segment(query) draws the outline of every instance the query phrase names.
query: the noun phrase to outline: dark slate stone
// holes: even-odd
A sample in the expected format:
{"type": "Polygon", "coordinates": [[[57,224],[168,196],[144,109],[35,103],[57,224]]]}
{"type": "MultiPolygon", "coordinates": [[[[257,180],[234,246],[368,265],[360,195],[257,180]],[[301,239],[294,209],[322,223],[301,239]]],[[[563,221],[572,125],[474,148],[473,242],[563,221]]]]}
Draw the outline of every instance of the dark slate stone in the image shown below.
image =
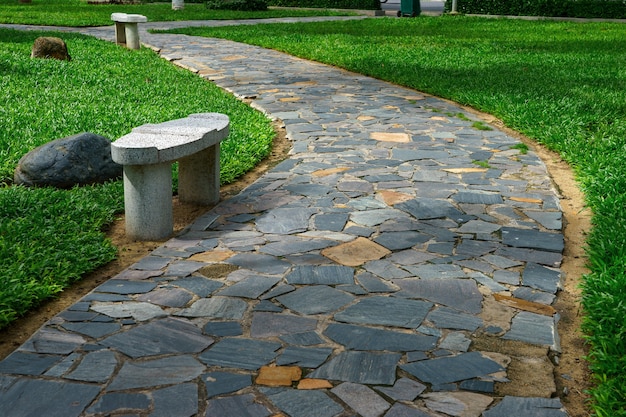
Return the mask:
{"type": "Polygon", "coordinates": [[[273,342],[269,342],[257,340],[240,338],[225,338],[217,343],[212,347],[201,354],[198,359],[210,366],[218,366],[226,368],[238,368],[250,370],[256,370],[272,361],[277,355],[277,350],[281,348],[281,344],[273,342]]]}
{"type": "Polygon", "coordinates": [[[193,297],[191,293],[185,290],[177,288],[160,288],[137,297],[137,301],[143,301],[148,302],[162,306],[176,308],[180,308],[186,306],[187,304],[193,297]]]}
{"type": "Polygon", "coordinates": [[[49,369],[55,364],[63,359],[63,356],[51,355],[44,355],[19,351],[15,351],[3,360],[0,363],[0,373],[27,375],[41,375],[49,369]]]}
{"type": "Polygon", "coordinates": [[[176,353],[197,353],[205,349],[213,343],[213,339],[203,335],[198,327],[185,320],[173,318],[165,318],[132,328],[128,331],[116,334],[101,341],[102,345],[115,349],[133,358],[176,353]]]}
{"type": "Polygon", "coordinates": [[[253,311],[258,312],[282,312],[284,309],[276,305],[270,301],[268,300],[263,300],[254,306],[253,311]]]}
{"type": "Polygon", "coordinates": [[[239,374],[228,372],[211,372],[202,375],[202,380],[204,381],[208,398],[211,398],[223,394],[232,393],[249,386],[252,385],[252,377],[249,375],[239,374]]]}
{"type": "Polygon", "coordinates": [[[296,287],[295,287],[291,285],[283,284],[279,284],[279,285],[275,287],[271,290],[263,295],[261,298],[262,300],[266,300],[285,294],[295,290],[296,287]]]}
{"type": "Polygon", "coordinates": [[[530,249],[507,247],[506,246],[500,248],[494,252],[495,255],[505,257],[516,261],[531,262],[552,267],[559,267],[562,261],[562,253],[541,251],[530,249]]]}
{"type": "Polygon", "coordinates": [[[489,374],[505,370],[496,362],[483,356],[478,352],[471,352],[453,356],[448,356],[401,365],[400,367],[404,370],[417,378],[421,381],[435,385],[441,385],[454,382],[486,376],[489,374]]]}
{"type": "Polygon", "coordinates": [[[401,232],[386,232],[382,233],[374,239],[374,241],[392,251],[397,250],[407,249],[430,240],[430,236],[418,232],[408,231],[401,232]]]}
{"type": "Polygon", "coordinates": [[[235,321],[219,322],[213,322],[209,321],[203,328],[203,332],[209,335],[221,337],[224,336],[238,336],[243,334],[243,330],[241,324],[235,321]]]}
{"type": "Polygon", "coordinates": [[[477,314],[481,312],[483,298],[475,281],[468,279],[407,279],[395,281],[402,290],[395,295],[410,298],[416,298],[425,299],[440,304],[453,307],[458,310],[473,314],[477,314]]]}
{"type": "Polygon", "coordinates": [[[312,284],[327,285],[350,284],[354,284],[354,269],[346,266],[331,265],[313,266],[315,265],[296,266],[285,278],[288,283],[296,285],[299,284],[312,284]]]}
{"type": "Polygon", "coordinates": [[[253,394],[243,394],[245,395],[240,395],[216,399],[208,401],[205,417],[221,416],[261,417],[267,417],[272,414],[266,407],[256,402],[253,394]]]}
{"type": "Polygon", "coordinates": [[[160,270],[164,268],[168,265],[171,260],[170,258],[166,258],[158,256],[152,256],[150,255],[143,258],[139,261],[131,266],[131,269],[139,270],[156,271],[160,270]]]}
{"type": "Polygon", "coordinates": [[[412,401],[419,395],[426,390],[427,386],[416,381],[406,378],[399,378],[392,387],[385,387],[379,386],[374,388],[396,401],[412,401]]]}
{"type": "Polygon", "coordinates": [[[16,380],[7,388],[2,390],[2,399],[0,403],[0,415],[5,416],[53,416],[76,417],[83,414],[84,409],[93,401],[100,392],[101,387],[94,385],[63,381],[37,380],[33,379],[21,378],[16,380]]]}
{"type": "Polygon", "coordinates": [[[226,319],[237,320],[241,319],[248,307],[247,303],[243,300],[237,298],[229,297],[216,296],[209,298],[202,298],[197,301],[190,307],[181,311],[178,315],[186,317],[209,317],[213,319],[226,319]]]}
{"type": "MultiPolygon", "coordinates": [[[[441,264],[424,264],[416,266],[405,266],[406,269],[416,276],[427,280],[449,278],[466,278],[466,274],[458,265],[446,263],[441,264]]],[[[450,259],[442,258],[445,262],[450,259]]],[[[431,260],[433,263],[436,259],[431,260]]]]}
{"type": "Polygon", "coordinates": [[[46,354],[68,354],[72,352],[77,348],[85,343],[87,341],[81,336],[48,328],[44,328],[40,330],[25,343],[21,347],[22,350],[46,354]]]}
{"type": "Polygon", "coordinates": [[[401,149],[392,149],[392,158],[404,161],[431,159],[435,161],[450,158],[448,152],[444,150],[435,150],[431,151],[427,150],[401,149]]]}
{"type": "Polygon", "coordinates": [[[499,417],[522,416],[545,417],[567,417],[568,415],[563,406],[559,398],[525,398],[521,397],[505,396],[502,401],[490,409],[483,412],[483,417],[499,417]]]}
{"type": "Polygon", "coordinates": [[[58,188],[70,188],[76,185],[82,185],[105,182],[122,176],[122,166],[114,162],[111,157],[111,141],[104,137],[88,132],[84,132],[79,134],[51,141],[34,149],[22,157],[19,162],[14,174],[14,183],[29,186],[50,186],[58,188]]]}
{"type": "Polygon", "coordinates": [[[291,365],[306,368],[316,368],[326,361],[332,352],[332,348],[310,348],[289,346],[284,349],[282,354],[277,358],[276,363],[278,365],[291,365]]]}
{"type": "Polygon", "coordinates": [[[428,357],[425,352],[417,351],[413,351],[411,352],[407,352],[407,362],[413,362],[428,359],[428,357]]]}
{"type": "Polygon", "coordinates": [[[385,415],[385,417],[432,417],[432,415],[423,411],[409,406],[402,403],[395,403],[391,408],[385,415]]]}
{"type": "Polygon", "coordinates": [[[409,300],[400,298],[377,296],[363,299],[356,304],[335,315],[335,320],[342,322],[365,324],[383,325],[407,328],[417,328],[421,323],[433,305],[432,303],[418,300],[409,300]]]}
{"type": "Polygon", "coordinates": [[[393,205],[397,209],[402,210],[410,214],[417,219],[421,220],[443,218],[449,218],[454,220],[463,216],[463,213],[456,209],[452,204],[445,200],[424,198],[420,198],[393,205]]]}
{"type": "Polygon", "coordinates": [[[525,268],[522,274],[522,285],[555,294],[561,287],[561,275],[560,271],[547,268],[543,266],[533,263],[528,263],[525,268]]]}
{"type": "Polygon", "coordinates": [[[556,327],[556,318],[523,311],[521,311],[512,319],[511,329],[501,338],[511,340],[518,340],[536,345],[549,346],[553,350],[560,351],[560,342],[556,327]]]}
{"type": "Polygon", "coordinates": [[[324,341],[314,330],[309,332],[297,333],[280,336],[280,339],[286,343],[292,345],[309,346],[316,345],[324,343],[324,341]]]}
{"type": "Polygon", "coordinates": [[[154,403],[153,410],[149,415],[151,417],[169,417],[173,416],[186,417],[196,416],[198,412],[198,388],[196,384],[192,383],[186,383],[153,391],[152,395],[154,403]]]}
{"type": "Polygon", "coordinates": [[[400,268],[394,263],[388,260],[382,259],[384,260],[379,260],[367,262],[363,267],[369,272],[390,281],[397,279],[407,278],[413,276],[411,273],[404,269],[400,268]]]}
{"type": "Polygon", "coordinates": [[[336,416],[344,411],[342,407],[330,398],[326,393],[317,390],[309,391],[305,391],[290,389],[276,389],[262,388],[260,390],[275,406],[288,415],[292,417],[332,417],[336,416]]]}
{"type": "Polygon", "coordinates": [[[105,293],[122,294],[126,295],[131,294],[143,294],[152,291],[157,285],[156,283],[143,281],[134,281],[124,280],[110,279],[95,290],[98,292],[105,293]]]}
{"type": "Polygon", "coordinates": [[[503,242],[507,245],[515,247],[536,249],[542,251],[554,252],[561,253],[564,248],[564,239],[562,233],[550,233],[529,229],[523,229],[508,227],[502,227],[502,236],[503,242]]]}
{"type": "Polygon", "coordinates": [[[266,274],[277,275],[285,273],[292,265],[287,262],[283,261],[274,256],[255,253],[240,253],[228,259],[226,262],[230,264],[239,266],[243,268],[266,274]]]}
{"type": "Polygon", "coordinates": [[[381,279],[370,273],[359,273],[356,278],[358,282],[364,289],[370,293],[381,293],[394,292],[398,291],[398,288],[389,282],[381,279]]]}
{"type": "Polygon", "coordinates": [[[192,357],[185,355],[178,355],[159,359],[135,362],[131,361],[125,362],[117,375],[109,385],[106,391],[116,391],[176,384],[190,381],[196,378],[205,370],[205,366],[192,357]]]}
{"type": "Polygon", "coordinates": [[[456,247],[456,255],[465,255],[477,258],[483,256],[496,250],[500,246],[497,242],[483,241],[471,240],[467,239],[463,239],[456,247]]]}
{"type": "MultiPolygon", "coordinates": [[[[73,353],[68,355],[61,361],[57,364],[50,368],[44,375],[51,377],[60,377],[66,373],[69,369],[73,367],[76,362],[83,356],[78,353],[73,353]]],[[[83,346],[83,351],[88,351],[88,349],[85,349],[85,346],[83,346]]],[[[102,349],[102,347],[98,345],[98,350],[102,349]]]]}
{"type": "Polygon", "coordinates": [[[107,415],[110,413],[118,411],[124,411],[147,412],[151,404],[151,400],[147,394],[139,393],[106,393],[91,407],[86,411],[89,413],[101,413],[107,415]]]}
{"type": "Polygon", "coordinates": [[[173,263],[169,266],[165,272],[165,275],[170,276],[184,277],[189,275],[195,272],[206,265],[206,263],[186,260],[181,260],[173,263]]]}
{"type": "Polygon", "coordinates": [[[58,316],[66,321],[71,322],[77,322],[88,321],[92,320],[98,316],[99,314],[95,312],[81,311],[75,311],[68,310],[61,312],[58,316]]]}
{"type": "Polygon", "coordinates": [[[481,204],[491,205],[492,204],[501,204],[503,201],[502,197],[500,194],[482,191],[460,191],[451,197],[456,201],[460,203],[481,204]]]}
{"type": "Polygon", "coordinates": [[[513,291],[513,296],[529,301],[535,302],[548,305],[551,305],[556,297],[557,295],[533,289],[526,287],[520,287],[513,291]]]}
{"type": "Polygon", "coordinates": [[[82,300],[92,302],[90,301],[107,302],[113,302],[128,301],[132,299],[125,295],[112,294],[98,293],[92,293],[85,296],[82,300]]]}
{"type": "Polygon", "coordinates": [[[339,354],[310,374],[309,377],[315,378],[344,381],[365,384],[369,384],[392,385],[395,381],[396,367],[402,355],[398,353],[378,353],[355,351],[346,351],[339,354]]]}
{"type": "Polygon", "coordinates": [[[250,329],[250,333],[252,337],[260,338],[264,338],[289,334],[299,333],[316,330],[317,325],[317,319],[285,314],[278,314],[270,312],[254,312],[250,329]]]}
{"type": "Polygon", "coordinates": [[[495,392],[495,385],[494,381],[486,381],[475,379],[467,380],[461,382],[459,386],[460,389],[465,390],[485,393],[492,394],[495,392]]]}
{"type": "Polygon", "coordinates": [[[117,361],[114,352],[107,350],[101,350],[88,353],[81,361],[78,365],[72,372],[65,376],[66,378],[80,381],[89,382],[103,383],[107,382],[113,373],[117,365],[117,361]]]}
{"type": "Polygon", "coordinates": [[[218,295],[227,296],[240,297],[244,298],[255,299],[270,289],[282,279],[278,277],[256,276],[251,276],[240,281],[230,286],[225,288],[218,292],[218,295]]]}
{"type": "Polygon", "coordinates": [[[203,298],[208,296],[223,285],[222,283],[201,277],[197,276],[193,276],[180,279],[173,282],[174,285],[184,288],[203,298]]]}
{"type": "Polygon", "coordinates": [[[404,333],[395,331],[343,324],[331,323],[324,332],[327,337],[336,342],[345,346],[349,349],[368,351],[387,351],[396,352],[419,351],[427,351],[436,347],[437,337],[415,334],[404,333]]]}
{"type": "Polygon", "coordinates": [[[318,230],[333,231],[337,232],[342,231],[347,222],[349,215],[345,213],[331,213],[327,214],[321,214],[317,215],[314,219],[315,229],[318,230]]]}
{"type": "Polygon", "coordinates": [[[310,217],[317,211],[313,209],[295,208],[278,208],[268,212],[256,220],[256,224],[257,230],[263,233],[268,233],[284,235],[307,231],[310,217]]]}
{"type": "Polygon", "coordinates": [[[440,307],[430,313],[426,318],[430,321],[438,328],[465,330],[473,331],[483,325],[482,319],[476,316],[463,313],[452,308],[440,307]]]}
{"type": "Polygon", "coordinates": [[[333,312],[350,303],[354,300],[354,296],[342,291],[323,285],[313,285],[300,288],[295,291],[276,298],[279,302],[289,309],[302,314],[316,314],[333,312]]]}
{"type": "Polygon", "coordinates": [[[308,252],[315,251],[336,245],[336,241],[325,239],[304,239],[297,241],[280,241],[267,244],[261,247],[258,251],[275,256],[283,256],[308,252]]]}

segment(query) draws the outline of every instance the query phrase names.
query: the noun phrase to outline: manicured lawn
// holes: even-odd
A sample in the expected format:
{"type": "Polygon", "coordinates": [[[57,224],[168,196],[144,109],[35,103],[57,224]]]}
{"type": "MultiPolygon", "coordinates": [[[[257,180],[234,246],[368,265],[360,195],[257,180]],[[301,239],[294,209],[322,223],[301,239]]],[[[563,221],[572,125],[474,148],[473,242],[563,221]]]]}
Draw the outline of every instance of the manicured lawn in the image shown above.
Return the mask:
{"type": "Polygon", "coordinates": [[[13,171],[20,157],[33,148],[54,139],[86,131],[102,135],[113,140],[127,133],[134,127],[184,117],[192,113],[217,112],[227,114],[231,119],[231,132],[228,139],[222,143],[221,162],[221,183],[230,182],[253,167],[270,151],[274,133],[269,119],[213,85],[188,71],[175,67],[148,49],[132,51],[90,37],[67,33],[24,32],[0,29],[0,119],[0,256],[0,329],[43,300],[52,296],[87,272],[107,263],[116,256],[116,250],[101,231],[123,210],[123,194],[121,181],[69,190],[33,189],[12,186],[13,171]],[[31,60],[30,53],[34,38],[45,35],[62,36],[68,46],[73,61],[31,60]]]}
{"type": "Polygon", "coordinates": [[[445,16],[441,18],[395,19],[373,19],[335,23],[244,26],[215,29],[198,28],[178,31],[189,34],[226,38],[281,50],[291,54],[331,64],[444,97],[495,115],[511,127],[559,152],[573,167],[593,213],[593,229],[588,239],[589,261],[592,273],[583,278],[584,327],[591,349],[589,357],[596,384],[592,392],[594,412],[600,417],[626,416],[626,224],[626,79],[626,24],[482,19],[478,18],[445,16]]]}

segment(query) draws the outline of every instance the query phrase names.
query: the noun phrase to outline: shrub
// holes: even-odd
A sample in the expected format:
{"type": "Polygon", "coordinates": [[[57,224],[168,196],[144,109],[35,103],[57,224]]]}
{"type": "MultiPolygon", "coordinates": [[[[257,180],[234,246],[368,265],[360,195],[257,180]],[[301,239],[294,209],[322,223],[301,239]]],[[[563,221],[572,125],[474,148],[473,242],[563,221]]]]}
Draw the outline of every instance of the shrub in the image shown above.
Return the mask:
{"type": "Polygon", "coordinates": [[[269,0],[268,4],[272,6],[291,7],[314,8],[348,9],[375,10],[380,10],[380,0],[269,0]]]}
{"type": "MultiPolygon", "coordinates": [[[[511,0],[504,2],[493,0],[458,0],[457,11],[461,13],[474,14],[521,16],[573,17],[578,18],[604,18],[621,19],[626,18],[626,0],[537,0],[530,2],[526,0],[511,0]]],[[[445,11],[451,11],[452,0],[446,0],[445,11]]]]}
{"type": "Polygon", "coordinates": [[[265,0],[209,0],[206,2],[206,6],[208,9],[219,10],[252,11],[262,11],[267,10],[267,4],[265,0]]]}

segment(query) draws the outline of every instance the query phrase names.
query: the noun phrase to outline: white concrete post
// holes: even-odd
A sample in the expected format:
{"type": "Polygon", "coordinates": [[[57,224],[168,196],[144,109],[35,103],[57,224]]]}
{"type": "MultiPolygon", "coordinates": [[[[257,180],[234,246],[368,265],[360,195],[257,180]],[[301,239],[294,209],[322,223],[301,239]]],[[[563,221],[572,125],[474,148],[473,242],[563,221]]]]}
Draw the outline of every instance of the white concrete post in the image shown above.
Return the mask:
{"type": "Polygon", "coordinates": [[[140,49],[140,43],[137,23],[131,22],[125,24],[125,30],[126,46],[127,48],[136,50],[140,49]]]}
{"type": "Polygon", "coordinates": [[[175,10],[180,10],[184,9],[184,0],[172,0],[172,9],[175,10]]]}
{"type": "Polygon", "coordinates": [[[178,181],[178,191],[180,201],[204,205],[211,205],[219,202],[220,176],[220,165],[219,161],[220,153],[220,143],[209,147],[202,151],[179,160],[178,181]]]}

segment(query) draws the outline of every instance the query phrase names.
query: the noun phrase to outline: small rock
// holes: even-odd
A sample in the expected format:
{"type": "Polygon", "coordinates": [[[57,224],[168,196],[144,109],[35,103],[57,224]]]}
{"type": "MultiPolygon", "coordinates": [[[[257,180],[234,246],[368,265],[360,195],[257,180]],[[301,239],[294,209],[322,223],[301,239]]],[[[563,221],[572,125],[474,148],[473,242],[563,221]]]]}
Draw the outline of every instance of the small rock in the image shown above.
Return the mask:
{"type": "Polygon", "coordinates": [[[70,61],[71,59],[70,55],[69,55],[66,43],[61,39],[57,37],[40,37],[35,40],[32,50],[31,58],[51,58],[70,61]]]}

